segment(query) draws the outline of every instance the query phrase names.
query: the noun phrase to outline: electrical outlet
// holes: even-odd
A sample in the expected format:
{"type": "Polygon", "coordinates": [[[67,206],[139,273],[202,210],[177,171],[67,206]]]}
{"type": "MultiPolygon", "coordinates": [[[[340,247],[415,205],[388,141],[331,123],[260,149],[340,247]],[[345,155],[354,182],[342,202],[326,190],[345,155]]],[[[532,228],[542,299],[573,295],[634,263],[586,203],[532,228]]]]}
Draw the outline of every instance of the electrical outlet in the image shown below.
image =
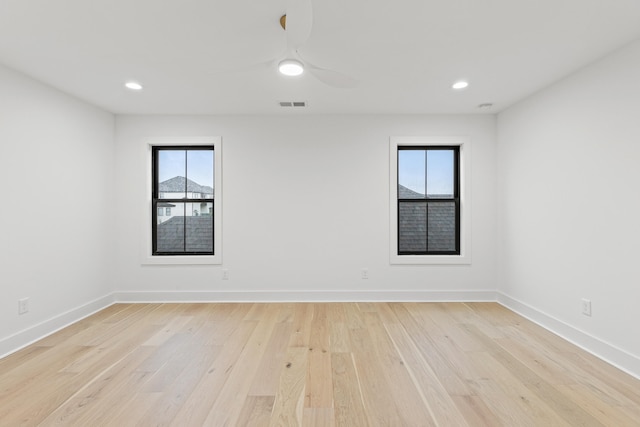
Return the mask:
{"type": "Polygon", "coordinates": [[[223,269],[222,272],[222,279],[224,280],[228,280],[229,278],[229,270],[227,269],[223,269]]]}
{"type": "Polygon", "coordinates": [[[361,278],[364,279],[368,279],[369,277],[369,273],[367,268],[363,268],[361,272],[361,278]]]}
{"type": "Polygon", "coordinates": [[[590,316],[592,315],[591,306],[591,301],[583,298],[582,301],[582,314],[586,316],[590,316]]]}
{"type": "Polygon", "coordinates": [[[18,301],[18,314],[21,315],[27,313],[29,310],[29,298],[23,298],[19,300],[18,301]]]}

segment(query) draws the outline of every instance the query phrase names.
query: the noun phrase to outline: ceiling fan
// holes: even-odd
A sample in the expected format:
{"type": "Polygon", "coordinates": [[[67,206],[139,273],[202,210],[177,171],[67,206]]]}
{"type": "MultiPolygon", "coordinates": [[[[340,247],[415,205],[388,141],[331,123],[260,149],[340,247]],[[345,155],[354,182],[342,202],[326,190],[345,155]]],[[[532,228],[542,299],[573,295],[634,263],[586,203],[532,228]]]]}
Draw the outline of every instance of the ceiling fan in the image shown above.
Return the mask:
{"type": "Polygon", "coordinates": [[[311,33],[313,19],[312,0],[288,0],[286,12],[280,19],[280,24],[286,34],[287,48],[284,59],[280,60],[278,64],[278,70],[283,74],[289,76],[296,76],[302,74],[306,69],[317,79],[330,86],[340,88],[352,88],[357,86],[357,81],[351,77],[336,71],[320,67],[302,58],[298,50],[308,39],[311,33]]]}

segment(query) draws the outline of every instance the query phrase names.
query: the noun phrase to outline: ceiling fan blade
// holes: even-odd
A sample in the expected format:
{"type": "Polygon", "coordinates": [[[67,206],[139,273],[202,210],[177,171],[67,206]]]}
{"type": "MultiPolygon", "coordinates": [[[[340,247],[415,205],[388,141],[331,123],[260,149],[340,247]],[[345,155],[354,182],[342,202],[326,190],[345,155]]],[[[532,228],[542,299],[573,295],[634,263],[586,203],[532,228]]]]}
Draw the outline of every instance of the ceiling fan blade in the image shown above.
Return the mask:
{"type": "Polygon", "coordinates": [[[322,68],[309,63],[310,62],[304,62],[312,75],[322,82],[333,87],[347,89],[351,89],[358,86],[358,80],[337,71],[322,68]]]}
{"type": "Polygon", "coordinates": [[[288,0],[286,14],[286,30],[288,49],[294,50],[306,42],[311,33],[313,18],[312,0],[288,0]]]}
{"type": "Polygon", "coordinates": [[[235,74],[239,73],[270,69],[276,66],[278,62],[277,58],[264,61],[238,66],[233,66],[225,68],[220,68],[208,71],[212,75],[216,75],[235,74]]]}

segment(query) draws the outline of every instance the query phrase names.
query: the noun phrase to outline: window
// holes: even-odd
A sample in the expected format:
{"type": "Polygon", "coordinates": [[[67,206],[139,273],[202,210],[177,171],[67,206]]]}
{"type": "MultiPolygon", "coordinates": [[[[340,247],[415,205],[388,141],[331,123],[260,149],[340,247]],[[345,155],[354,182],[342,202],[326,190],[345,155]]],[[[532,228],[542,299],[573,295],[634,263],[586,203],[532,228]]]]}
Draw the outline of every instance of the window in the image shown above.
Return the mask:
{"type": "Polygon", "coordinates": [[[215,188],[214,176],[215,154],[213,146],[152,146],[152,214],[161,216],[163,207],[168,218],[161,221],[154,217],[152,221],[152,255],[214,255],[214,223],[216,219],[214,215],[201,216],[199,213],[203,206],[209,211],[214,212],[215,202],[214,196],[215,188]],[[197,196],[204,193],[212,196],[204,199],[197,196]]]}
{"type": "Polygon", "coordinates": [[[469,175],[464,168],[468,168],[469,145],[465,138],[453,137],[397,137],[391,139],[390,150],[390,182],[391,186],[390,203],[390,245],[391,251],[390,256],[392,264],[466,264],[470,262],[470,224],[469,205],[464,196],[469,189],[469,175]]]}
{"type": "Polygon", "coordinates": [[[458,172],[459,146],[398,146],[398,186],[397,197],[398,219],[398,255],[460,255],[460,208],[458,172]]]}

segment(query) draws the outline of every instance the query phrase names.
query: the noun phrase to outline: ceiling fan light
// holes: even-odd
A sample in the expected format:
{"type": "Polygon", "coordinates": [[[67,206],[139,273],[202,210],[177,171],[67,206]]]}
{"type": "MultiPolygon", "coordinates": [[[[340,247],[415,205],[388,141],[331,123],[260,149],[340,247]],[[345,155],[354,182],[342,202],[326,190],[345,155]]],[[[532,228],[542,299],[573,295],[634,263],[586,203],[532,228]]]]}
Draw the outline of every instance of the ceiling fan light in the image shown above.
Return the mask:
{"type": "Polygon", "coordinates": [[[300,75],[304,72],[304,68],[303,64],[299,61],[294,59],[285,59],[279,63],[278,68],[279,72],[284,75],[289,76],[296,76],[300,75]]]}

